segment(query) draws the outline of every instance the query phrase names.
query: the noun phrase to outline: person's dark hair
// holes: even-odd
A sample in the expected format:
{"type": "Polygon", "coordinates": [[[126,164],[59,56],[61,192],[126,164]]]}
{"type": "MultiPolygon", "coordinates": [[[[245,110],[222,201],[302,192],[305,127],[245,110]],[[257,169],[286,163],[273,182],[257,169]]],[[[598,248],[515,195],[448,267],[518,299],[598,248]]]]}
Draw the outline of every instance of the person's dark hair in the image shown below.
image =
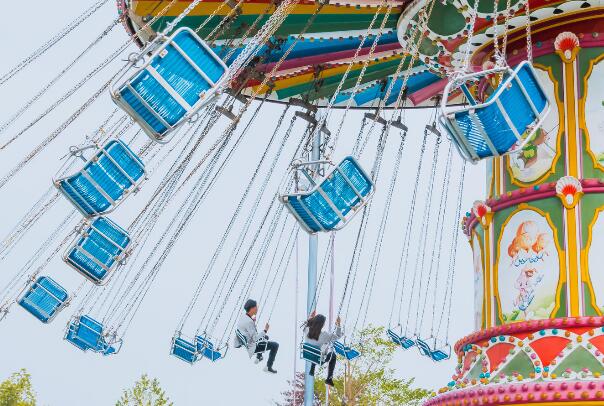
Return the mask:
{"type": "Polygon", "coordinates": [[[244,309],[246,312],[247,313],[253,308],[257,306],[257,302],[256,301],[252,299],[248,299],[245,303],[244,305],[244,309]]]}
{"type": "Polygon", "coordinates": [[[318,340],[321,332],[326,320],[325,316],[321,314],[317,314],[317,315],[307,321],[308,335],[307,333],[308,338],[318,340]]]}

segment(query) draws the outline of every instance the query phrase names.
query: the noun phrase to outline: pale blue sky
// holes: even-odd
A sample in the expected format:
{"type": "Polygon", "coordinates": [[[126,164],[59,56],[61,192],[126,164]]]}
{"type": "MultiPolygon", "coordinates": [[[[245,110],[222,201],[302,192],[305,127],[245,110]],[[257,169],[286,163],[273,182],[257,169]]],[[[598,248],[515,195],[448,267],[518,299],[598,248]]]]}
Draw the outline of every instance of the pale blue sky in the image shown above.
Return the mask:
{"type": "MultiPolygon", "coordinates": [[[[165,263],[126,336],[123,350],[118,356],[103,358],[96,354],[82,353],[62,340],[65,324],[77,307],[67,308],[51,325],[43,325],[16,306],[0,326],[0,379],[21,368],[29,369],[41,406],[112,405],[123,390],[144,372],[158,378],[177,406],[205,404],[239,404],[264,405],[278,399],[292,373],[297,344],[294,340],[295,266],[290,265],[271,323],[270,335],[281,344],[276,366],[280,374],[271,377],[251,363],[244,352],[232,349],[226,359],[213,365],[203,362],[189,366],[168,355],[170,338],[227,222],[266,143],[282,107],[271,105],[265,107],[218,184],[204,203],[165,263]]],[[[427,111],[414,111],[406,114],[410,130],[392,207],[368,318],[372,323],[385,325],[388,321],[403,229],[406,222],[421,137],[429,115],[427,111]]],[[[0,234],[3,239],[17,220],[50,185],[50,179],[70,145],[80,142],[114,107],[106,93],[96,103],[2,190],[0,234]]],[[[81,12],[92,1],[56,0],[4,4],[0,36],[5,39],[0,72],[5,72],[81,12]]],[[[0,89],[0,109],[7,118],[99,34],[118,14],[111,0],[82,27],[0,89]]],[[[120,66],[119,62],[109,67],[70,100],[35,126],[6,151],[0,151],[0,174],[6,173],[36,144],[62,123],[94,90],[120,66]]],[[[450,337],[452,342],[473,330],[473,285],[471,252],[464,236],[460,234],[457,255],[457,270],[450,337]]],[[[119,26],[28,113],[0,137],[11,135],[43,110],[126,39],[125,31],[119,26]]],[[[0,285],[4,285],[71,207],[61,200],[32,230],[0,266],[0,285]]],[[[404,353],[401,349],[392,363],[398,377],[406,378],[415,376],[419,385],[435,388],[447,383],[454,368],[454,361],[437,364],[419,356],[415,350],[404,353]]],[[[387,147],[359,275],[361,282],[365,279],[398,141],[393,131],[387,147]]],[[[338,234],[336,258],[336,304],[339,297],[359,219],[338,234]]],[[[112,219],[127,225],[138,212],[166,169],[165,165],[157,171],[141,193],[120,207],[112,219]]],[[[473,201],[483,197],[484,167],[468,165],[463,210],[467,210],[473,201]]],[[[76,289],[82,278],[56,258],[45,271],[71,290],[76,289]]],[[[349,154],[363,113],[354,112],[348,116],[336,157],[349,154]]],[[[300,232],[299,302],[300,318],[305,307],[306,237],[300,232]]],[[[175,200],[151,237],[153,244],[177,208],[182,197],[175,200]]],[[[192,319],[199,321],[215,279],[211,280],[192,319]]],[[[360,161],[368,168],[371,164],[377,131],[360,161]]],[[[324,287],[318,310],[327,312],[327,286],[324,287]]],[[[268,187],[275,188],[286,163],[281,160],[277,176],[268,187]]],[[[451,229],[446,227],[443,245],[447,251],[451,238],[451,229]]],[[[421,188],[416,216],[421,217],[424,192],[421,188]]],[[[454,154],[454,183],[457,179],[460,158],[454,154]]],[[[354,302],[361,295],[358,288],[354,294],[352,315],[357,314],[354,302]]],[[[440,156],[443,163],[448,144],[445,140],[440,156]]],[[[221,123],[209,135],[214,138],[220,133],[221,123]]],[[[328,237],[322,234],[320,241],[322,252],[328,237]]],[[[419,238],[417,232],[412,238],[412,251],[419,238]]],[[[301,134],[302,126],[298,123],[293,134],[301,134]]],[[[453,206],[456,195],[452,192],[448,205],[453,206]]],[[[425,315],[428,325],[432,316],[429,308],[425,315]]],[[[230,249],[227,243],[223,257],[225,261],[230,249]]],[[[251,292],[258,296],[260,282],[251,292]]],[[[141,135],[135,145],[141,145],[144,140],[141,135]]],[[[333,126],[340,115],[334,113],[333,126]]],[[[220,275],[218,266],[213,277],[220,275]]]]}

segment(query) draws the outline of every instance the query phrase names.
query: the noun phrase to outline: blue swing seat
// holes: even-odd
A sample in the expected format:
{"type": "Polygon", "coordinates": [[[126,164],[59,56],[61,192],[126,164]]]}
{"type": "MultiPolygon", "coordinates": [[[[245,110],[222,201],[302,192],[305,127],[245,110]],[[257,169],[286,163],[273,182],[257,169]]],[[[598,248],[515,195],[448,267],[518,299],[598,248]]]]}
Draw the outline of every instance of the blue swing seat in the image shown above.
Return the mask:
{"type": "Polygon", "coordinates": [[[162,143],[169,141],[168,135],[176,130],[184,123],[193,118],[199,109],[211,102],[217,94],[218,88],[227,75],[228,67],[194,31],[186,27],[178,28],[170,37],[161,36],[140,53],[139,57],[129,63],[122,71],[117,80],[111,87],[111,95],[114,102],[128,113],[142,128],[152,140],[162,143]],[[150,52],[152,52],[149,58],[139,67],[135,66],[150,52]]]}
{"type": "Polygon", "coordinates": [[[401,335],[398,334],[391,329],[388,329],[387,332],[388,336],[390,337],[391,341],[398,345],[399,345],[404,349],[408,349],[414,346],[415,345],[415,341],[401,334],[401,335]]]}
{"type": "Polygon", "coordinates": [[[349,361],[350,361],[356,358],[362,354],[358,351],[348,346],[347,346],[339,341],[335,341],[333,344],[334,350],[337,354],[345,358],[349,361]]]}
{"type": "Polygon", "coordinates": [[[427,356],[433,360],[433,361],[438,362],[449,359],[450,357],[450,346],[446,344],[445,348],[448,348],[448,352],[445,352],[444,349],[439,349],[435,348],[436,346],[436,341],[432,347],[424,340],[418,337],[417,337],[415,341],[421,355],[427,356]]]}
{"type": "Polygon", "coordinates": [[[513,70],[509,68],[497,68],[482,72],[466,75],[448,84],[443,93],[440,121],[465,160],[475,162],[485,158],[509,154],[521,150],[542,124],[550,109],[550,104],[546,95],[531,64],[526,61],[521,63],[513,70]],[[502,82],[484,103],[477,103],[467,89],[467,83],[488,75],[500,74],[502,72],[506,75],[502,82]],[[463,106],[447,106],[449,95],[460,86],[470,104],[463,106]]]}
{"type": "Polygon", "coordinates": [[[220,359],[224,356],[219,350],[214,348],[214,344],[207,338],[203,336],[199,335],[195,337],[197,351],[202,357],[208,359],[213,362],[214,362],[220,359]]]}
{"type": "Polygon", "coordinates": [[[107,283],[109,275],[122,261],[130,242],[130,238],[127,232],[106,217],[98,217],[83,230],[63,256],[64,261],[94,283],[100,285],[107,283]]]}
{"type": "Polygon", "coordinates": [[[83,351],[89,350],[106,355],[116,354],[121,346],[121,340],[113,343],[108,342],[104,334],[105,333],[103,324],[97,321],[91,317],[86,315],[81,315],[70,322],[65,335],[64,339],[83,351]]]}
{"type": "Polygon", "coordinates": [[[301,344],[301,358],[312,363],[316,365],[321,365],[324,361],[325,357],[320,347],[306,343],[301,344]]]}
{"type": "Polygon", "coordinates": [[[19,305],[29,312],[35,317],[44,323],[48,323],[52,321],[59,311],[67,305],[69,296],[66,290],[50,277],[44,276],[37,278],[27,289],[18,300],[19,305]]]}
{"type": "Polygon", "coordinates": [[[368,203],[375,189],[373,181],[364,171],[353,157],[349,156],[343,159],[340,163],[329,170],[325,177],[316,183],[307,172],[306,167],[317,164],[312,162],[300,165],[295,170],[301,170],[313,187],[308,191],[282,195],[280,199],[295,217],[304,229],[311,234],[320,231],[327,231],[338,230],[344,227],[360,209],[368,203]]]}
{"type": "Polygon", "coordinates": [[[59,178],[54,181],[55,186],[66,196],[83,215],[88,218],[94,217],[113,211],[132,191],[136,191],[145,174],[145,168],[143,163],[125,143],[119,140],[111,140],[102,147],[87,161],[82,170],[70,176],[59,178]]]}
{"type": "Polygon", "coordinates": [[[171,354],[181,360],[191,364],[195,363],[199,358],[196,344],[183,338],[178,334],[172,338],[171,354]]]}

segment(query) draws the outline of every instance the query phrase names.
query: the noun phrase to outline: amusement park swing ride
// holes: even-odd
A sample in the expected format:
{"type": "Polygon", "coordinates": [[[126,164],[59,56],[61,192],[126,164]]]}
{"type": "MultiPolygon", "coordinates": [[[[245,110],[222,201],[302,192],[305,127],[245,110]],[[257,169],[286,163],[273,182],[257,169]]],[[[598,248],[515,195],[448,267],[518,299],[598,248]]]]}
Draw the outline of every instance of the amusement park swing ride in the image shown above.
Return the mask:
{"type": "MultiPolygon", "coordinates": [[[[434,110],[422,136],[416,173],[409,175],[411,193],[405,223],[399,229],[398,267],[388,275],[394,282],[386,337],[403,351],[413,350],[435,362],[457,359],[452,380],[426,401],[425,405],[604,403],[604,282],[594,266],[604,200],[604,131],[601,122],[604,60],[604,5],[592,1],[496,0],[352,0],[347,3],[325,0],[117,0],[118,17],[28,101],[0,122],[0,156],[24,141],[23,135],[109,66],[115,72],[51,134],[30,148],[0,180],[0,190],[20,177],[25,169],[102,95],[109,95],[116,107],[92,132],[69,149],[49,186],[2,240],[0,260],[4,260],[53,206],[67,202],[71,208],[51,232],[39,237],[39,245],[0,289],[0,321],[18,308],[46,324],[72,309],[63,338],[79,350],[107,356],[119,354],[129,328],[166,259],[210,193],[255,120],[269,103],[283,106],[280,116],[271,118],[272,136],[243,190],[206,267],[195,276],[194,290],[170,341],[170,354],[187,364],[216,363],[229,355],[229,341],[234,335],[246,347],[248,339],[236,328],[236,315],[251,292],[260,291],[261,317],[269,322],[300,236],[308,235],[307,315],[315,309],[330,262],[333,273],[336,233],[352,233],[355,245],[345,251],[349,261],[336,314],[346,320],[345,336],[331,344],[334,351],[348,362],[364,355],[357,334],[368,325],[368,312],[392,207],[403,179],[400,173],[409,134],[404,111],[420,107],[434,110]],[[472,248],[475,291],[475,331],[451,346],[449,336],[458,236],[463,233],[472,248]],[[31,115],[31,107],[119,24],[129,37],[41,114],[16,131],[14,121],[31,115]],[[462,214],[466,162],[486,165],[487,195],[462,214]],[[79,286],[68,289],[48,266],[57,255],[82,277],[79,286]],[[362,110],[362,121],[351,151],[337,147],[353,110],[362,110]],[[118,224],[113,213],[134,199],[144,204],[129,223],[118,224]],[[157,240],[150,236],[175,200],[179,206],[157,240]],[[358,268],[364,249],[370,259],[364,286],[358,268]],[[323,262],[319,267],[319,235],[330,235],[323,262]],[[395,153],[391,176],[381,169],[385,154],[395,153]],[[378,228],[373,246],[366,231],[375,224],[378,228]],[[384,208],[377,207],[373,196],[382,196],[384,208]],[[367,148],[375,143],[375,155],[368,157],[367,148]],[[151,188],[147,201],[138,192],[151,188]],[[228,123],[218,134],[218,121],[228,123]],[[279,179],[277,191],[269,180],[279,179]]],[[[85,24],[109,0],[98,0],[40,47],[0,76],[0,87],[26,73],[28,66],[85,24]]],[[[325,362],[325,350],[302,342],[299,353],[308,368],[325,362]]],[[[305,392],[305,405],[313,405],[313,392],[305,392]]],[[[313,387],[313,376],[305,374],[306,388],[313,387]]]]}

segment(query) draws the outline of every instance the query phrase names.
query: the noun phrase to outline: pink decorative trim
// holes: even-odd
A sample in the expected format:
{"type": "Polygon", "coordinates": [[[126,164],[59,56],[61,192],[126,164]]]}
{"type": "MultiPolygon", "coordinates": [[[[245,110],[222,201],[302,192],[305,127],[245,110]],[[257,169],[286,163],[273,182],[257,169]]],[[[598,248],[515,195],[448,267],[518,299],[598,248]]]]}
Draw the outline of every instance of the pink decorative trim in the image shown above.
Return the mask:
{"type": "Polygon", "coordinates": [[[462,389],[444,393],[425,402],[423,406],[475,405],[510,405],[522,403],[567,402],[571,401],[578,402],[604,402],[604,382],[594,381],[566,381],[564,382],[538,382],[498,385],[475,389],[462,389]]]}
{"type": "MultiPolygon", "coordinates": [[[[551,197],[556,196],[556,182],[550,182],[538,186],[538,190],[532,187],[518,189],[513,191],[508,194],[500,196],[498,199],[487,199],[486,203],[494,213],[519,204],[551,197]]],[[[587,194],[592,193],[604,193],[604,180],[596,179],[582,179],[581,183],[583,187],[583,193],[587,194]]],[[[473,229],[479,222],[474,213],[470,212],[470,217],[464,217],[463,226],[463,230],[466,235],[470,236],[473,229]]]]}
{"type": "Polygon", "coordinates": [[[443,79],[426,86],[408,96],[411,101],[412,101],[413,105],[417,105],[427,100],[436,95],[441,93],[444,89],[448,82],[448,79],[443,79]]]}
{"type": "Polygon", "coordinates": [[[565,318],[534,320],[497,326],[475,332],[461,339],[455,344],[454,349],[457,354],[461,355],[462,350],[466,345],[475,343],[503,335],[509,335],[525,333],[533,333],[537,331],[546,329],[584,327],[600,327],[604,326],[604,316],[591,316],[589,317],[565,318]]]}

